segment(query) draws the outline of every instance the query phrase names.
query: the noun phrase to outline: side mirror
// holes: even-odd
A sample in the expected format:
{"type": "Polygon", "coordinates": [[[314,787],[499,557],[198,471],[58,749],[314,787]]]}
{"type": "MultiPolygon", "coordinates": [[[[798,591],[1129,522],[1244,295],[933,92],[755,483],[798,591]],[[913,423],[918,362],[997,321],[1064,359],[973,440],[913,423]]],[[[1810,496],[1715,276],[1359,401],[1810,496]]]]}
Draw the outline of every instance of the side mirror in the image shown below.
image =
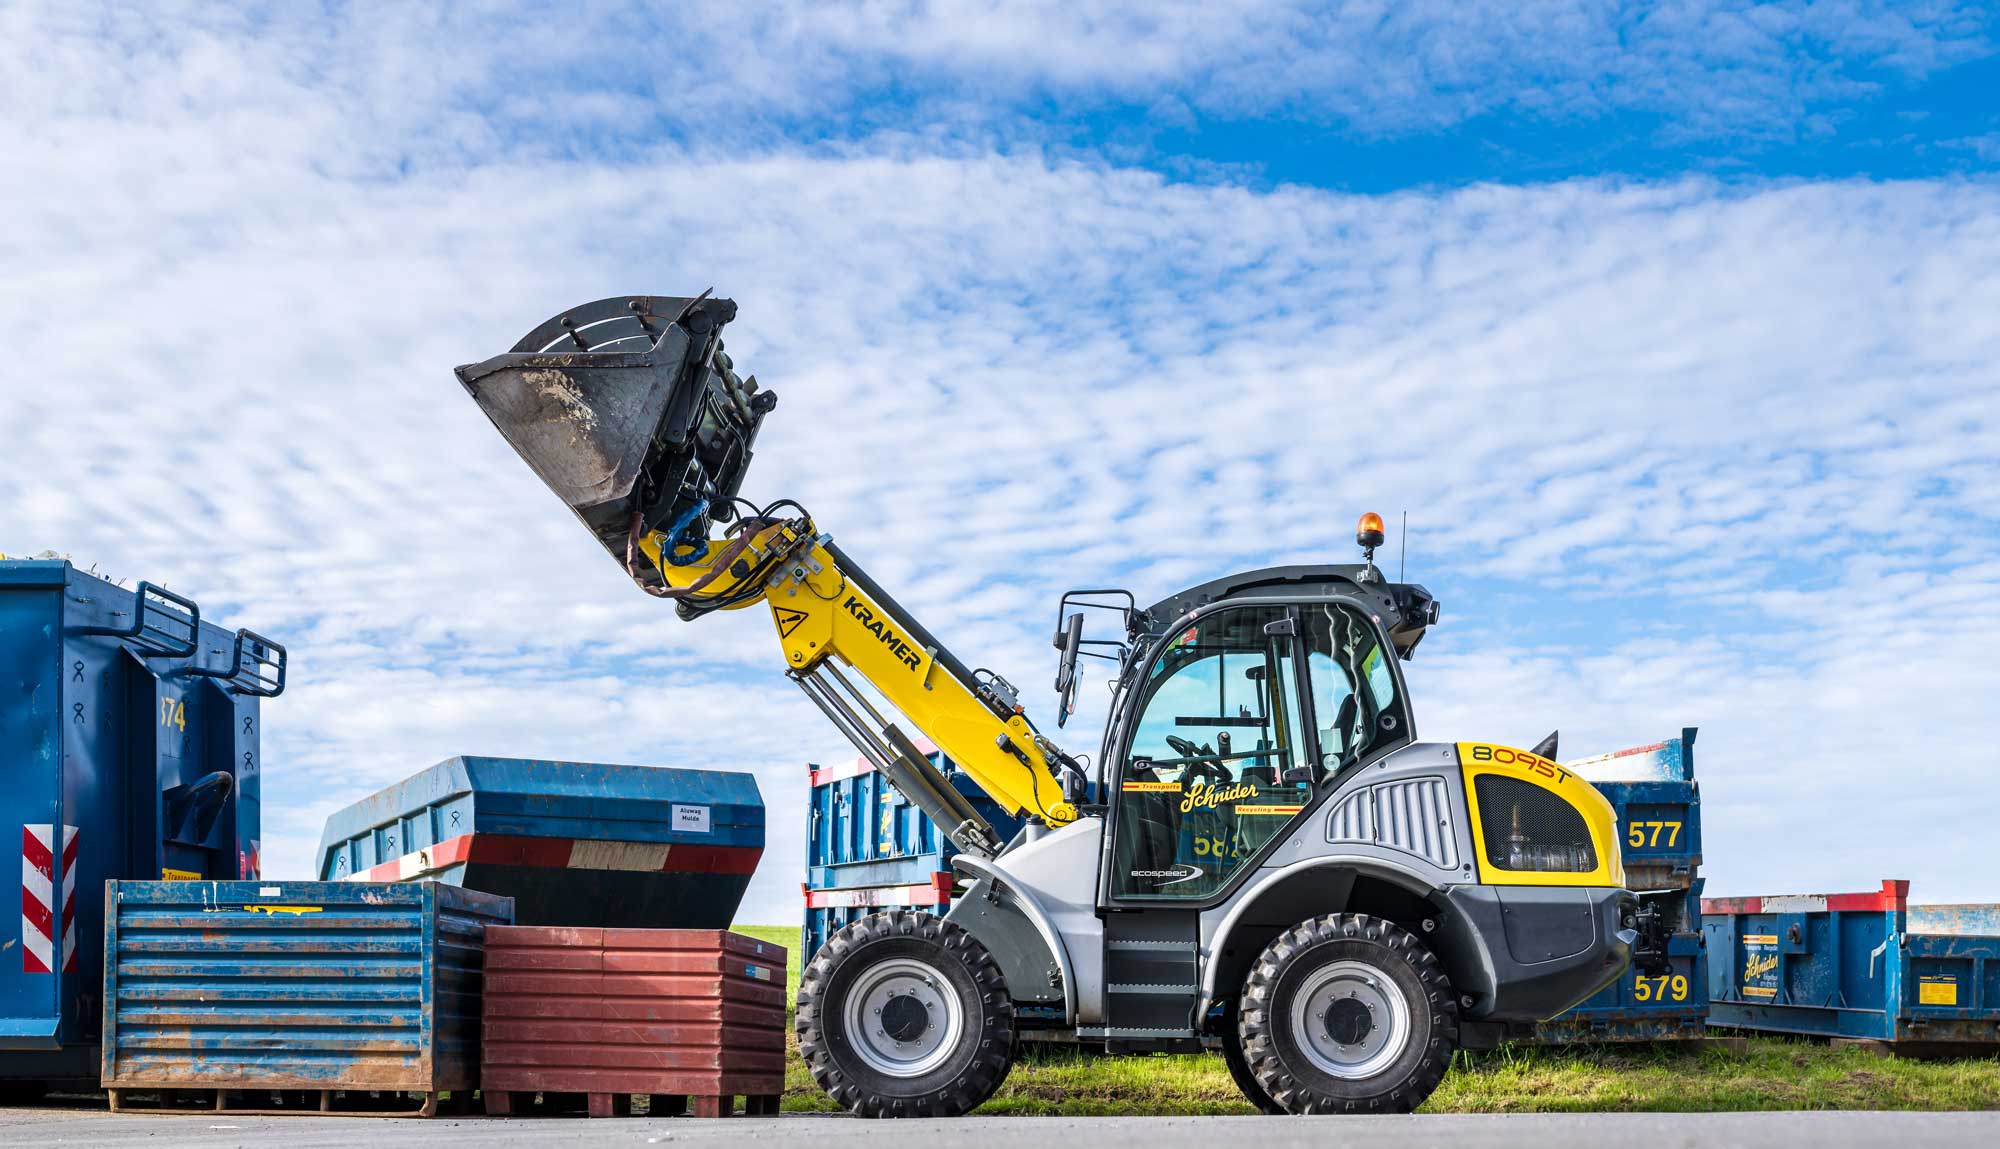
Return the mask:
{"type": "Polygon", "coordinates": [[[1075,693],[1078,683],[1078,661],[1084,623],[1084,616],[1079,612],[1067,616],[1062,631],[1056,636],[1054,644],[1061,652],[1058,671],[1054,687],[1059,696],[1058,727],[1065,726],[1067,718],[1073,710],[1075,693]]]}

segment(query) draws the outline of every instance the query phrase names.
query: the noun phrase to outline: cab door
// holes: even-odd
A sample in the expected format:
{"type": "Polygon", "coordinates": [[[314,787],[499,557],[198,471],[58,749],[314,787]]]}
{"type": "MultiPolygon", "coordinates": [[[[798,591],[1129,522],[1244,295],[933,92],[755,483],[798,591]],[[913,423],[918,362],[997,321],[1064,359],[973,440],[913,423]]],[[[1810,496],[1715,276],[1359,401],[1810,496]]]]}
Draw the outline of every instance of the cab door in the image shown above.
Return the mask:
{"type": "Polygon", "coordinates": [[[1132,690],[1131,717],[1122,728],[1112,776],[1108,862],[1100,889],[1100,906],[1201,906],[1223,898],[1250,864],[1321,796],[1352,772],[1409,742],[1415,736],[1395,656],[1376,622],[1355,603],[1330,600],[1295,604],[1225,607],[1200,615],[1151,652],[1132,690]]]}
{"type": "Polygon", "coordinates": [[[1194,621],[1153,653],[1134,692],[1134,718],[1126,725],[1111,804],[1111,862],[1101,892],[1106,903],[1196,906],[1222,893],[1243,866],[1284,829],[1311,801],[1318,758],[1299,661],[1299,612],[1288,606],[1225,607],[1194,621]]]}

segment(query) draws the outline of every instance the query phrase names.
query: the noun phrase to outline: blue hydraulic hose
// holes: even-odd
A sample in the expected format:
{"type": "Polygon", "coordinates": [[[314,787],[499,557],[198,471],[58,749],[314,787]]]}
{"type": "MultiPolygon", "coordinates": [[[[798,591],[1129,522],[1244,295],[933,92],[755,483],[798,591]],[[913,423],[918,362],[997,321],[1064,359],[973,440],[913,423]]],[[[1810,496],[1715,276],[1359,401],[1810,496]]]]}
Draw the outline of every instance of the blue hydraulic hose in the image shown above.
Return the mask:
{"type": "Polygon", "coordinates": [[[666,543],[662,550],[662,557],[672,566],[690,566],[704,559],[709,552],[709,543],[704,534],[686,540],[682,537],[706,511],[709,505],[707,499],[699,499],[673,521],[666,533],[666,543]],[[686,553],[682,553],[682,546],[693,548],[686,553]]]}

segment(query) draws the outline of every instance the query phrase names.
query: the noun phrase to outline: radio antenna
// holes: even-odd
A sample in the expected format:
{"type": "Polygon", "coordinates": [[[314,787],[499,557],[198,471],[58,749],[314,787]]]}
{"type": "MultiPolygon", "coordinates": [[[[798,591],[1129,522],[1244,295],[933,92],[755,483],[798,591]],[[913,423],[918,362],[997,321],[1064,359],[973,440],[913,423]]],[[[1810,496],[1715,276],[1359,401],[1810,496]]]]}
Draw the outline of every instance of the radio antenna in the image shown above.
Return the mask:
{"type": "Polygon", "coordinates": [[[1408,522],[1407,508],[1401,514],[1402,523],[1399,538],[1399,568],[1398,583],[1403,582],[1405,573],[1407,552],[1408,522]]]}

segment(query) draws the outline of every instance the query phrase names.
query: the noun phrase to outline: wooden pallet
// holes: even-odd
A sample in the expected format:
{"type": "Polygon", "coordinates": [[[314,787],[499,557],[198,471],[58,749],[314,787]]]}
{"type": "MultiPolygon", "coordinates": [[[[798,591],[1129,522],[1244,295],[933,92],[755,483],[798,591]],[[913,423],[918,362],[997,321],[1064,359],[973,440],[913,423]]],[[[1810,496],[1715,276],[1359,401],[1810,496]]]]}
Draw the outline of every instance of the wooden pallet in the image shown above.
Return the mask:
{"type": "Polygon", "coordinates": [[[236,1087],[224,1088],[145,1087],[107,1089],[111,1112],[172,1115],[217,1114],[290,1116],[335,1114],[344,1116],[429,1117],[439,1114],[467,1114],[472,1112],[472,1092],[439,1093],[387,1090],[309,1090],[236,1087]],[[196,1104],[196,1099],[207,1097],[208,1104],[196,1104]]]}
{"type": "Polygon", "coordinates": [[[594,1117],[632,1116],[634,1096],[646,1096],[648,1116],[685,1116],[691,1107],[695,1117],[716,1118],[733,1116],[736,1111],[736,1097],[743,1096],[745,1116],[777,1116],[781,1096],[777,1093],[748,1095],[728,1094],[701,1095],[665,1094],[527,1092],[523,1091],[486,1091],[482,1093],[486,1115],[491,1116],[519,1116],[537,1113],[552,1115],[582,1111],[594,1117]]]}

